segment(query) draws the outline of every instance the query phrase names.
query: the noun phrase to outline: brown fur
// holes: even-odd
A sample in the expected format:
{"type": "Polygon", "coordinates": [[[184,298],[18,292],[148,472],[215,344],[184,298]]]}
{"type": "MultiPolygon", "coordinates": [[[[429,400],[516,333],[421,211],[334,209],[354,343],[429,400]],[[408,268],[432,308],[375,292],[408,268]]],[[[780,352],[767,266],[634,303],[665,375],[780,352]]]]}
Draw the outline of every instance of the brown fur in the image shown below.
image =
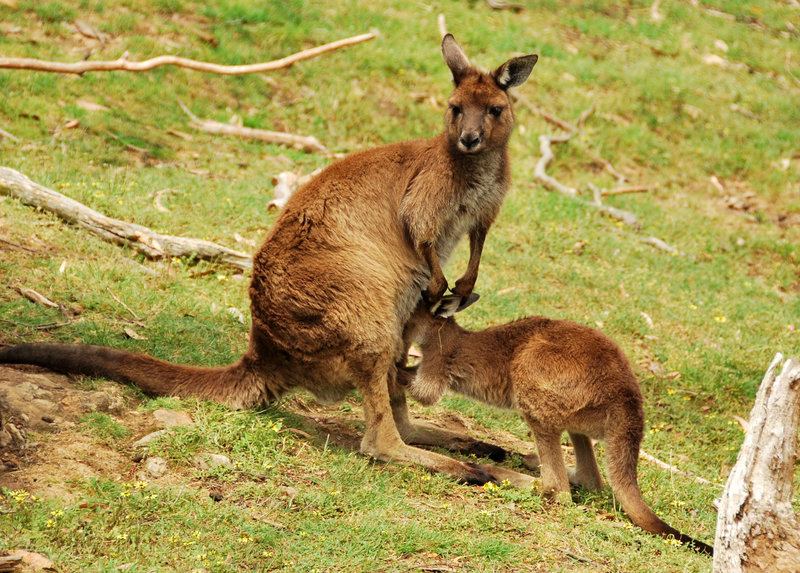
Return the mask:
{"type": "Polygon", "coordinates": [[[459,327],[454,319],[433,316],[422,303],[407,324],[406,343],[417,341],[423,356],[420,365],[402,372],[401,383],[407,384],[409,393],[424,405],[436,402],[447,389],[496,406],[518,410],[529,425],[535,437],[541,463],[542,490],[547,496],[569,495],[569,482],[591,489],[601,489],[602,481],[590,439],[605,440],[609,480],[613,490],[631,520],[644,530],[692,544],[696,551],[711,554],[712,548],[679,532],[658,518],[642,499],[637,480],[637,465],[644,427],[643,401],[640,387],[627,358],[616,343],[599,331],[570,321],[531,317],[481,331],[468,331],[459,327]],[[561,451],[560,439],[564,430],[570,434],[576,457],[576,468],[569,477],[561,451]]]}
{"type": "Polygon", "coordinates": [[[536,55],[513,58],[489,74],[473,68],[452,36],[447,35],[442,42],[443,56],[452,73],[455,86],[445,118],[445,132],[435,138],[396,143],[353,154],[333,164],[291,197],[255,256],[250,290],[252,326],[249,348],[240,361],[226,368],[201,368],[174,365],[143,355],[89,345],[24,345],[0,350],[0,362],[37,364],[61,371],[105,377],[131,383],[153,394],[197,396],[244,408],[271,401],[294,387],[306,388],[323,400],[339,400],[354,387],[362,393],[366,428],[360,450],[378,459],[414,463],[479,484],[499,477],[485,469],[406,445],[400,437],[414,435],[423,442],[433,440],[435,435],[410,426],[404,392],[396,383],[395,365],[402,353],[402,331],[424,288],[430,301],[439,300],[448,286],[441,269],[459,238],[468,232],[471,248],[467,271],[455,284],[455,293],[467,297],[475,285],[484,237],[497,214],[509,184],[508,139],[512,131],[513,115],[507,89],[525,82],[536,62],[536,55]]]}

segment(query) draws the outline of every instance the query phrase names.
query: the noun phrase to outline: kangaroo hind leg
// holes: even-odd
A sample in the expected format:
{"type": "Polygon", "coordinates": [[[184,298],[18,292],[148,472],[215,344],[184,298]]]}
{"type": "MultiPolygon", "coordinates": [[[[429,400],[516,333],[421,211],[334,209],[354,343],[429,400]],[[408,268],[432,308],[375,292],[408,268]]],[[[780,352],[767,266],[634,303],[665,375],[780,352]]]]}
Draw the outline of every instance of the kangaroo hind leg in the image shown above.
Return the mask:
{"type": "Polygon", "coordinates": [[[542,427],[537,424],[530,424],[535,438],[541,465],[542,494],[546,497],[554,499],[562,503],[569,503],[571,499],[568,476],[560,444],[561,431],[542,427]]]}
{"type": "Polygon", "coordinates": [[[458,461],[443,455],[406,445],[401,438],[395,418],[397,416],[405,431],[409,427],[407,411],[403,413],[405,407],[404,398],[401,400],[397,391],[392,357],[389,355],[359,368],[353,368],[355,376],[355,383],[362,396],[365,422],[365,434],[361,444],[362,453],[382,461],[419,465],[433,472],[448,474],[465,483],[480,485],[490,481],[503,481],[492,474],[492,468],[458,461]]]}
{"type": "Polygon", "coordinates": [[[571,484],[584,487],[590,490],[597,490],[602,488],[602,480],[590,438],[583,434],[572,432],[568,432],[572,442],[576,459],[576,467],[569,472],[569,480],[571,484]]]}

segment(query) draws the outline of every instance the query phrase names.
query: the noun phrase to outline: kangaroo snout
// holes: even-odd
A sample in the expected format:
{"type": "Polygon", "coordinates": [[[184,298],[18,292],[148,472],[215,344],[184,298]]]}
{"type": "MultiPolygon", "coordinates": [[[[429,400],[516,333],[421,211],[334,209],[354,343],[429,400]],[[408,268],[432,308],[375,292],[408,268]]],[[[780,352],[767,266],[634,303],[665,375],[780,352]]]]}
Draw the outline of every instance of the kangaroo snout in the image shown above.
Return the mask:
{"type": "Polygon", "coordinates": [[[478,151],[483,140],[481,132],[471,131],[469,132],[463,132],[459,138],[458,145],[462,152],[473,152],[478,151]]]}

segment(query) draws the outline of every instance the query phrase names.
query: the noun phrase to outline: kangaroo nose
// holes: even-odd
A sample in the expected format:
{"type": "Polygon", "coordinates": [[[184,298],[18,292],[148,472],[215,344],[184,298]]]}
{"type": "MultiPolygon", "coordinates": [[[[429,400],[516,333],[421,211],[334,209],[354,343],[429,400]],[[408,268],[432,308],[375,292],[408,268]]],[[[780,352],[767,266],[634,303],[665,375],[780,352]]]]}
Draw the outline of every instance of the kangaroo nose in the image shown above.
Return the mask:
{"type": "Polygon", "coordinates": [[[480,143],[481,139],[479,134],[474,132],[462,134],[459,140],[461,144],[465,149],[470,150],[477,146],[480,143]]]}

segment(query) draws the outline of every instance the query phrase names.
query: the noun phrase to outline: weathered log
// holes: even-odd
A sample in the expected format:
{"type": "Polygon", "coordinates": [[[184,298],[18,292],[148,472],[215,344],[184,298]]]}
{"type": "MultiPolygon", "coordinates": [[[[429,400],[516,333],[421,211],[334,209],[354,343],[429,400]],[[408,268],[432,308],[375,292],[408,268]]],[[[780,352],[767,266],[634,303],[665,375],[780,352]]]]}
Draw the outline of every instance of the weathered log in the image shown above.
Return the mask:
{"type": "Polygon", "coordinates": [[[758,572],[800,572],[800,519],[792,507],[793,472],[797,457],[798,427],[800,423],[800,361],[790,359],[783,363],[783,355],[778,353],[773,360],[760,386],[749,420],[749,427],[735,465],[730,474],[719,506],[715,541],[713,569],[714,573],[758,572]]]}
{"type": "Polygon", "coordinates": [[[95,61],[87,60],[73,63],[55,62],[26,58],[0,58],[0,68],[13,69],[24,69],[48,72],[81,74],[94,71],[123,71],[138,72],[151,70],[160,66],[172,65],[199,71],[225,75],[239,75],[266,72],[288,67],[300,61],[318,56],[333,50],[370,40],[376,37],[375,33],[372,32],[339,40],[299,52],[274,61],[242,65],[223,65],[199,61],[172,55],[163,55],[139,62],[129,60],[127,52],[117,60],[109,61],[95,61]]]}
{"type": "Polygon", "coordinates": [[[118,244],[129,245],[151,259],[194,256],[199,259],[212,260],[244,269],[252,268],[252,255],[230,249],[210,241],[160,234],[146,227],[108,217],[62,194],[38,184],[20,172],[6,167],[0,167],[0,193],[12,196],[24,203],[54,213],[66,221],[77,225],[106,241],[118,244]]]}

